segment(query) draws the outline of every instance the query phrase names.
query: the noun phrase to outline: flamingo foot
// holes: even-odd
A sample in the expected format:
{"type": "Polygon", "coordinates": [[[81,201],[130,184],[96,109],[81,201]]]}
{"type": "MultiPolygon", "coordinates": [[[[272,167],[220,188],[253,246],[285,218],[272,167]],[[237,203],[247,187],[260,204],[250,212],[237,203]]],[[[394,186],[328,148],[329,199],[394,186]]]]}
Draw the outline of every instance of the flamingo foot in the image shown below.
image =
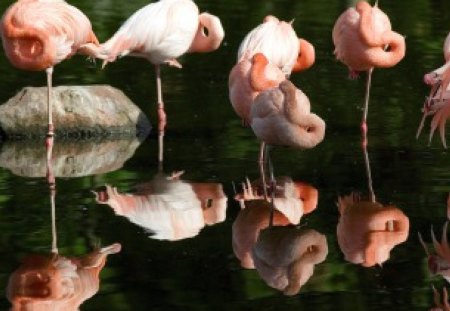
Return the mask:
{"type": "Polygon", "coordinates": [[[359,72],[351,69],[349,71],[348,78],[351,80],[355,80],[359,78],[359,72]]]}

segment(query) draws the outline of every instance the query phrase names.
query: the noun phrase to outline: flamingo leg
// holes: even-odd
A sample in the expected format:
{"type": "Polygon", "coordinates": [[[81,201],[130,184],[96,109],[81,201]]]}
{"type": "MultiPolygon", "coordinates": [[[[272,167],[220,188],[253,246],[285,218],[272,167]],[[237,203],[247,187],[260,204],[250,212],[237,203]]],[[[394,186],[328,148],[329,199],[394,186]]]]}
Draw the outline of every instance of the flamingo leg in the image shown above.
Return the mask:
{"type": "Polygon", "coordinates": [[[163,166],[164,148],[164,131],[159,131],[158,140],[158,168],[159,172],[162,172],[163,170],[163,166]]]}
{"type": "Polygon", "coordinates": [[[373,68],[372,68],[368,70],[367,75],[366,86],[365,95],[364,108],[362,120],[361,124],[361,128],[363,135],[364,139],[363,144],[367,144],[367,130],[368,132],[367,121],[368,109],[370,96],[371,78],[372,76],[373,68]]]}
{"type": "Polygon", "coordinates": [[[269,147],[267,150],[268,165],[269,167],[270,181],[271,187],[270,185],[271,191],[271,204],[269,222],[269,228],[273,227],[273,221],[275,208],[274,205],[275,194],[276,186],[276,181],[274,176],[274,172],[272,162],[269,153],[269,147]]]}
{"type": "Polygon", "coordinates": [[[56,186],[52,163],[53,137],[51,136],[46,139],[46,155],[47,171],[46,175],[50,193],[51,212],[52,226],[52,248],[51,253],[58,254],[57,244],[56,223],[55,201],[56,191],[56,186]]]}
{"type": "Polygon", "coordinates": [[[47,92],[48,98],[48,131],[47,136],[49,137],[53,137],[54,135],[54,127],[52,117],[52,83],[53,67],[50,67],[46,69],[47,78],[48,94],[47,92]]]}
{"type": "Polygon", "coordinates": [[[266,157],[265,155],[266,151],[266,144],[263,142],[261,142],[260,147],[260,151],[259,162],[258,160],[259,166],[261,179],[263,186],[264,200],[268,201],[267,185],[266,180],[265,169],[264,169],[266,157]]]}
{"type": "Polygon", "coordinates": [[[166,124],[166,114],[164,108],[163,98],[162,93],[162,85],[160,69],[160,65],[155,65],[156,73],[157,96],[158,100],[158,126],[159,132],[163,132],[166,124]]]}

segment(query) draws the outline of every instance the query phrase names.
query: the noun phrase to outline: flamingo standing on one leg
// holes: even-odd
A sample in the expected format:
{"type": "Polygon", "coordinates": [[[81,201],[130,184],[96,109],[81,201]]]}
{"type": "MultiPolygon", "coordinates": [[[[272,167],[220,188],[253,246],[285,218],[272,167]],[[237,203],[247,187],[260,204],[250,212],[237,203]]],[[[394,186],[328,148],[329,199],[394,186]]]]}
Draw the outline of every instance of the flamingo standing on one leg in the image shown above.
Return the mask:
{"type": "Polygon", "coordinates": [[[12,64],[20,69],[36,71],[46,70],[48,90],[48,136],[52,137],[54,133],[54,127],[52,117],[52,73],[55,65],[77,53],[84,54],[91,56],[90,51],[81,46],[89,42],[93,46],[98,45],[98,40],[93,32],[90,21],[81,11],[62,0],[19,0],[9,7],[3,16],[0,23],[0,29],[3,45],[6,55],[12,64]]]}
{"type": "Polygon", "coordinates": [[[358,71],[367,71],[367,79],[364,111],[361,126],[364,137],[367,135],[367,118],[371,79],[372,72],[374,68],[388,68],[397,64],[405,56],[405,42],[404,37],[393,31],[388,16],[378,8],[377,3],[373,8],[366,1],[361,1],[356,4],[356,8],[349,8],[339,17],[334,26],[332,35],[335,48],[335,52],[336,58],[349,67],[350,73],[350,77],[355,77],[358,71]]]}
{"type": "Polygon", "coordinates": [[[199,9],[192,0],[161,0],[154,3],[149,4],[135,12],[108,41],[102,44],[100,48],[92,45],[85,46],[96,54],[96,58],[104,59],[105,63],[114,62],[116,58],[128,55],[145,58],[156,66],[158,104],[159,127],[162,132],[166,122],[162,92],[160,70],[160,64],[167,64],[181,69],[180,63],[175,59],[187,52],[208,52],[216,50],[224,38],[224,32],[219,18],[207,13],[199,14],[199,9]]]}

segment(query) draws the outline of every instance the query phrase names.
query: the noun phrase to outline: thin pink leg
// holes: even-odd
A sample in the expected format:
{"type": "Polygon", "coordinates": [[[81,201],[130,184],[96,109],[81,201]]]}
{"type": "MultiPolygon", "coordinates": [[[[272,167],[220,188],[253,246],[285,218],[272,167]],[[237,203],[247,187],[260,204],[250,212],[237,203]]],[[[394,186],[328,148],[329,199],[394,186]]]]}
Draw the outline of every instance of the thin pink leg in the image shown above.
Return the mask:
{"type": "Polygon", "coordinates": [[[52,117],[52,81],[53,67],[51,67],[46,69],[47,78],[48,94],[48,131],[47,136],[52,137],[54,136],[54,127],[52,117]]]}
{"type": "Polygon", "coordinates": [[[263,190],[264,198],[267,202],[268,200],[267,185],[266,180],[266,176],[264,167],[266,158],[265,159],[266,146],[264,142],[261,142],[260,145],[260,151],[259,160],[258,160],[260,172],[261,179],[263,186],[263,190]]]}
{"type": "Polygon", "coordinates": [[[49,135],[46,139],[46,158],[47,170],[46,174],[47,182],[49,186],[50,196],[51,209],[52,229],[52,253],[58,254],[57,244],[56,223],[55,207],[56,187],[54,172],[53,173],[52,159],[53,143],[54,137],[49,135]]]}
{"type": "Polygon", "coordinates": [[[367,121],[368,109],[370,96],[371,78],[373,70],[373,68],[370,68],[367,73],[366,90],[365,95],[364,108],[363,115],[361,123],[361,127],[363,138],[363,145],[367,145],[367,134],[368,130],[367,121]]]}
{"type": "Polygon", "coordinates": [[[157,94],[158,98],[158,128],[160,132],[163,132],[165,128],[166,124],[166,112],[165,114],[162,92],[162,86],[160,69],[160,65],[155,65],[156,73],[157,94]]]}

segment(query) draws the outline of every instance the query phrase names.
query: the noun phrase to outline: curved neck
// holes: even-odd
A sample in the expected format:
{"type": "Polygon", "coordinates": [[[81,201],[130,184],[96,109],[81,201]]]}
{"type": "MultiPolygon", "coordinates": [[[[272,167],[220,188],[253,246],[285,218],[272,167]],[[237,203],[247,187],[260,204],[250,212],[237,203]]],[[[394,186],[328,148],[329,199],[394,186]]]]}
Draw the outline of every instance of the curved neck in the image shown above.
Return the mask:
{"type": "Polygon", "coordinates": [[[299,39],[300,43],[299,54],[296,62],[292,70],[294,72],[299,72],[305,70],[309,68],[314,64],[315,60],[315,50],[313,45],[309,42],[303,39],[299,39]]]}
{"type": "Polygon", "coordinates": [[[8,9],[1,22],[1,34],[5,46],[10,46],[10,48],[5,47],[6,53],[14,65],[19,68],[29,70],[43,70],[53,66],[53,60],[56,49],[47,35],[39,30],[34,28],[22,28],[16,26],[17,22],[14,22],[14,18],[20,5],[18,1],[8,9]],[[19,41],[15,41],[18,39],[22,39],[19,41]]]}
{"type": "Polygon", "coordinates": [[[197,32],[189,49],[188,52],[208,52],[216,50],[220,45],[223,39],[224,35],[224,31],[220,21],[216,16],[207,13],[203,13],[199,15],[199,26],[197,32]]]}
{"type": "Polygon", "coordinates": [[[261,53],[259,53],[254,55],[252,59],[252,64],[249,77],[251,86],[254,91],[261,92],[267,89],[274,88],[280,85],[278,81],[267,78],[266,69],[268,69],[269,62],[265,56],[261,53]]]}
{"type": "Polygon", "coordinates": [[[297,134],[298,146],[302,148],[311,148],[315,146],[323,140],[325,133],[325,122],[318,116],[310,112],[310,106],[308,98],[304,95],[297,98],[297,89],[290,81],[286,80],[281,83],[279,87],[284,95],[284,113],[287,120],[297,126],[298,136],[297,134]],[[305,106],[301,110],[299,106],[305,106]]]}
{"type": "Polygon", "coordinates": [[[370,47],[379,48],[379,49],[375,55],[374,63],[375,67],[379,67],[383,68],[390,67],[396,64],[404,57],[406,48],[404,37],[393,31],[389,30],[384,32],[374,31],[373,26],[373,9],[366,1],[359,1],[356,6],[357,11],[360,15],[360,23],[359,27],[361,39],[370,47]]]}

